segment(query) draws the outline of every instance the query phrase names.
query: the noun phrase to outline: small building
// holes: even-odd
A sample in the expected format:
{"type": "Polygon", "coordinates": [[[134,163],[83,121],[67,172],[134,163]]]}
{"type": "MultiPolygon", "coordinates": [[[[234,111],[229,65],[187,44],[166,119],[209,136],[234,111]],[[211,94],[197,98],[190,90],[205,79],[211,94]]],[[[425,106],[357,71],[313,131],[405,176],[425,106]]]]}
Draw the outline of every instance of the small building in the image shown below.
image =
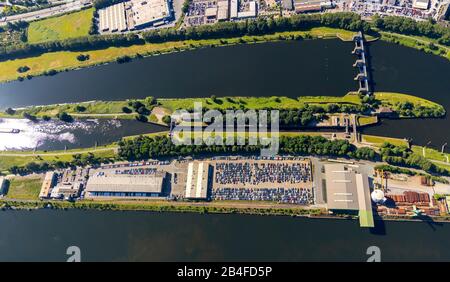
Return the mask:
{"type": "Polygon", "coordinates": [[[89,177],[86,187],[86,191],[85,198],[143,198],[158,197],[162,196],[163,185],[166,174],[165,172],[156,172],[155,174],[145,175],[114,174],[108,174],[100,171],[89,177]]]}
{"type": "Polygon", "coordinates": [[[282,0],[282,7],[283,9],[288,10],[290,11],[294,9],[293,0],[282,0]]]}
{"type": "Polygon", "coordinates": [[[50,171],[45,174],[44,181],[43,181],[39,195],[39,198],[43,199],[44,198],[49,198],[51,191],[52,188],[55,184],[56,177],[56,173],[52,171],[50,171]]]}
{"type": "Polygon", "coordinates": [[[209,19],[215,19],[217,16],[217,7],[209,7],[205,9],[205,16],[209,19]]]}
{"type": "Polygon", "coordinates": [[[229,0],[219,0],[217,4],[217,20],[220,21],[225,21],[229,19],[229,0]]]}
{"type": "Polygon", "coordinates": [[[257,16],[257,5],[256,1],[252,1],[248,3],[249,5],[249,9],[246,11],[239,12],[238,11],[237,16],[239,19],[252,18],[253,18],[257,16]]]}
{"type": "Polygon", "coordinates": [[[209,163],[203,162],[189,162],[188,167],[187,175],[186,179],[185,198],[190,199],[196,199],[207,200],[208,194],[210,183],[211,167],[209,163]]]}
{"type": "Polygon", "coordinates": [[[430,0],[414,0],[413,7],[414,8],[423,10],[427,10],[428,9],[430,0]]]}
{"type": "Polygon", "coordinates": [[[390,107],[383,106],[378,109],[377,109],[376,113],[378,117],[386,117],[384,118],[395,117],[397,115],[395,111],[390,108],[390,107]]]}
{"type": "Polygon", "coordinates": [[[327,208],[332,211],[357,211],[358,213],[361,227],[373,227],[374,225],[372,206],[368,177],[366,174],[357,172],[354,168],[344,164],[324,164],[325,178],[322,179],[322,188],[324,191],[327,208]]]}
{"type": "Polygon", "coordinates": [[[55,186],[52,190],[50,194],[51,199],[52,198],[63,199],[73,199],[79,197],[82,187],[82,183],[78,182],[74,182],[76,183],[61,183],[55,186]]]}

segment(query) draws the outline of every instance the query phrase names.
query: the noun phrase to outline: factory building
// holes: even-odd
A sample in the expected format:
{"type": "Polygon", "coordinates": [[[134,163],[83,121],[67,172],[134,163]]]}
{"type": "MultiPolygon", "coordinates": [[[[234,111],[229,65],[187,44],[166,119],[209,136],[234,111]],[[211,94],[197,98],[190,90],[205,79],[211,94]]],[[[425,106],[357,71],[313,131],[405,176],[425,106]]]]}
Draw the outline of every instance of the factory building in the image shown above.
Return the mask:
{"type": "Polygon", "coordinates": [[[374,225],[371,199],[370,196],[370,189],[367,174],[356,172],[355,168],[345,164],[326,164],[324,166],[325,178],[322,179],[322,190],[323,190],[328,209],[332,211],[358,211],[360,223],[361,227],[373,227],[374,225]]]}
{"type": "Polygon", "coordinates": [[[61,183],[55,186],[51,191],[50,196],[51,198],[62,199],[73,199],[79,197],[82,189],[82,183],[80,182],[76,182],[72,183],[61,183]]]}
{"type": "Polygon", "coordinates": [[[55,183],[56,179],[56,173],[52,171],[50,171],[45,174],[44,181],[43,181],[39,195],[39,198],[48,198],[50,195],[51,190],[55,183]]]}
{"type": "Polygon", "coordinates": [[[208,192],[210,184],[211,167],[209,163],[203,162],[192,162],[188,164],[188,168],[186,182],[185,194],[185,198],[190,199],[197,199],[206,200],[208,196],[208,192]]]}
{"type": "Polygon", "coordinates": [[[413,7],[414,8],[423,10],[427,10],[429,6],[429,2],[431,1],[428,0],[414,0],[413,7]]]}
{"type": "Polygon", "coordinates": [[[111,32],[118,32],[116,31],[122,32],[127,30],[127,24],[125,10],[125,3],[120,3],[105,8],[99,9],[98,13],[99,15],[99,31],[104,32],[108,31],[111,32]]]}
{"type": "Polygon", "coordinates": [[[149,26],[163,24],[164,22],[170,15],[169,5],[167,0],[131,0],[131,14],[133,21],[133,26],[135,29],[144,28],[149,26]]]}
{"type": "Polygon", "coordinates": [[[249,8],[245,11],[239,11],[239,0],[230,0],[230,18],[233,19],[240,19],[251,18],[256,17],[258,12],[257,8],[257,4],[256,1],[254,1],[248,2],[249,8]]]}
{"type": "Polygon", "coordinates": [[[164,179],[167,173],[163,172],[156,172],[155,174],[145,175],[117,174],[108,174],[104,172],[96,172],[95,174],[89,177],[86,188],[85,197],[88,198],[141,198],[158,197],[162,196],[164,179]]]}
{"type": "Polygon", "coordinates": [[[334,7],[332,3],[333,2],[328,1],[318,0],[296,0],[294,1],[294,5],[295,11],[298,13],[311,12],[316,12],[321,11],[325,9],[329,9],[334,7]]]}
{"type": "Polygon", "coordinates": [[[123,32],[128,30],[132,30],[144,28],[152,26],[157,26],[167,23],[165,22],[171,18],[171,12],[169,6],[168,0],[131,0],[100,9],[98,10],[99,18],[99,32],[123,32]]]}
{"type": "Polygon", "coordinates": [[[225,21],[229,19],[229,1],[227,0],[219,0],[217,4],[217,20],[220,21],[225,21]]]}

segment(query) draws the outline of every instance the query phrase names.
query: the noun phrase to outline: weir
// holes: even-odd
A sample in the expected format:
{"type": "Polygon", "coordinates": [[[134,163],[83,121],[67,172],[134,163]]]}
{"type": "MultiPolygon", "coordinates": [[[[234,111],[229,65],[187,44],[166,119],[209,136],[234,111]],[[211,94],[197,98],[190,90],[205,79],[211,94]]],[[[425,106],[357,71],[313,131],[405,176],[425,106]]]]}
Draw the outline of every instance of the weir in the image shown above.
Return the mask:
{"type": "Polygon", "coordinates": [[[364,37],[361,31],[356,35],[354,36],[353,40],[355,43],[355,47],[352,53],[357,55],[357,59],[353,66],[358,68],[358,73],[354,80],[359,80],[359,87],[358,92],[364,94],[370,95],[370,79],[369,74],[367,70],[368,66],[366,50],[364,44],[364,37]]]}

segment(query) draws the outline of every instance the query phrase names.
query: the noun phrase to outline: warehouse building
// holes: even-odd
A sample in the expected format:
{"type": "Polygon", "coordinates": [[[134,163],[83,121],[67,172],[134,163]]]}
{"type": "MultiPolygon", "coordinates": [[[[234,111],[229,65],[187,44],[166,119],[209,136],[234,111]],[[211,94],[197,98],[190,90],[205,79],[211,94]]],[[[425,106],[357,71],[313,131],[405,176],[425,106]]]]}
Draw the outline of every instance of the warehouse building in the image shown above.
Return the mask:
{"type": "Polygon", "coordinates": [[[208,193],[210,186],[211,167],[209,163],[203,162],[192,162],[188,164],[188,168],[186,182],[185,194],[185,198],[190,199],[197,199],[206,200],[208,197],[208,193]]]}
{"type": "Polygon", "coordinates": [[[135,29],[144,28],[149,26],[162,24],[165,20],[171,16],[168,0],[131,0],[131,13],[133,21],[133,25],[135,29]]]}
{"type": "Polygon", "coordinates": [[[99,15],[99,30],[102,32],[118,32],[116,31],[122,32],[127,30],[127,24],[125,10],[125,3],[120,3],[105,8],[99,9],[98,13],[99,15]]]}
{"type": "Polygon", "coordinates": [[[110,174],[100,171],[89,177],[87,184],[85,195],[86,198],[139,198],[162,197],[164,180],[166,176],[166,172],[156,172],[155,174],[145,175],[117,174],[110,174]]]}
{"type": "Polygon", "coordinates": [[[52,171],[50,171],[45,174],[44,181],[43,181],[39,195],[39,198],[48,198],[50,195],[51,190],[55,183],[56,179],[56,173],[52,171]]]}
{"type": "Polygon", "coordinates": [[[355,168],[345,164],[324,164],[324,170],[325,176],[322,180],[322,188],[324,191],[325,201],[329,210],[334,211],[358,211],[360,223],[361,227],[373,227],[374,225],[371,199],[370,196],[370,189],[367,174],[356,172],[355,168]]]}
{"type": "Polygon", "coordinates": [[[413,4],[413,8],[424,10],[427,10],[429,6],[429,2],[431,1],[428,0],[415,0],[413,4]]]}

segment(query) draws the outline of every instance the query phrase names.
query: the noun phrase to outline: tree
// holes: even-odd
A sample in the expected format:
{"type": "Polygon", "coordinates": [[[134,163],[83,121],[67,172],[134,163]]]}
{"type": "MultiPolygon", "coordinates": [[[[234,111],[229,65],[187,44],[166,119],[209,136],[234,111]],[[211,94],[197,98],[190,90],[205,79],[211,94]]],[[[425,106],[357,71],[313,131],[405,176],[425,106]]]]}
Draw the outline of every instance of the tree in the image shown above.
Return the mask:
{"type": "Polygon", "coordinates": [[[75,110],[78,112],[85,112],[87,108],[85,106],[81,105],[76,105],[75,110]]]}
{"type": "Polygon", "coordinates": [[[171,117],[169,115],[165,115],[164,117],[163,115],[162,121],[166,124],[170,124],[171,120],[171,117]]]}
{"type": "Polygon", "coordinates": [[[7,108],[5,111],[6,114],[11,115],[13,115],[17,112],[15,110],[11,108],[7,108]]]}
{"type": "Polygon", "coordinates": [[[65,112],[61,112],[57,114],[57,117],[62,121],[67,122],[71,122],[73,121],[73,117],[67,113],[65,112]]]}
{"type": "Polygon", "coordinates": [[[129,108],[125,106],[123,108],[122,106],[122,111],[125,113],[130,114],[128,113],[132,113],[132,110],[129,108]]]}

